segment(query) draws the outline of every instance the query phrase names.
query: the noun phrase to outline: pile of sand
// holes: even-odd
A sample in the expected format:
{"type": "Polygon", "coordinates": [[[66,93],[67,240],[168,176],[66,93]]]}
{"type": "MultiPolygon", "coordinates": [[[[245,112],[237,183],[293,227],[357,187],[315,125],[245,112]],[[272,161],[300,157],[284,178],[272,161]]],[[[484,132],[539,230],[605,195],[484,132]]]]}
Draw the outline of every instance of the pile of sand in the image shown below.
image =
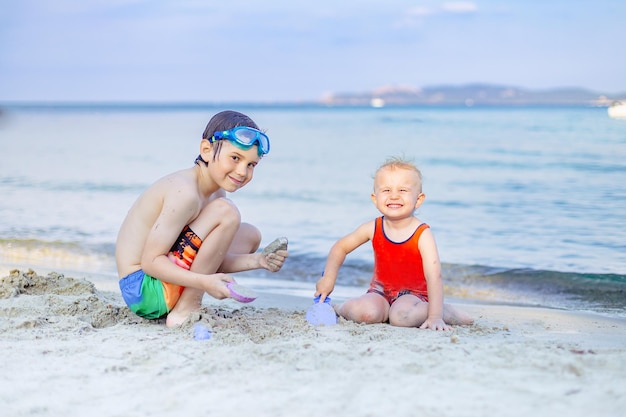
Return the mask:
{"type": "Polygon", "coordinates": [[[476,324],[446,332],[393,327],[386,324],[362,325],[340,319],[338,325],[314,327],[307,323],[303,314],[312,300],[262,292],[255,302],[243,305],[231,300],[218,301],[205,296],[203,308],[178,329],[167,329],[162,321],[148,321],[131,314],[118,292],[104,291],[85,279],[73,279],[57,272],[44,275],[16,270],[0,280],[0,351],[4,366],[0,378],[0,408],[6,416],[31,415],[77,417],[95,413],[100,416],[232,416],[253,415],[257,417],[337,415],[376,416],[391,414],[400,416],[565,415],[569,417],[621,416],[626,408],[626,321],[590,314],[513,306],[471,305],[462,306],[476,318],[476,324]],[[212,332],[211,339],[199,341],[193,338],[193,325],[199,322],[212,332]]]}

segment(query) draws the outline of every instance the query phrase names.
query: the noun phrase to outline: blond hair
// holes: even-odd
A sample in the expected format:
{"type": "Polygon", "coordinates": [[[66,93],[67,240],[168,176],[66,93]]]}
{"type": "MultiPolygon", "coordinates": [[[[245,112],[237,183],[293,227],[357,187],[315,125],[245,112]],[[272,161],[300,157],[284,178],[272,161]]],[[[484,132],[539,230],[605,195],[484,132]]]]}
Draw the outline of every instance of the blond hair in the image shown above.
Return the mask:
{"type": "Polygon", "coordinates": [[[418,179],[419,192],[422,193],[422,176],[421,172],[413,162],[409,160],[402,157],[390,157],[377,169],[374,175],[374,180],[379,172],[387,169],[392,171],[401,169],[416,172],[418,179]]]}

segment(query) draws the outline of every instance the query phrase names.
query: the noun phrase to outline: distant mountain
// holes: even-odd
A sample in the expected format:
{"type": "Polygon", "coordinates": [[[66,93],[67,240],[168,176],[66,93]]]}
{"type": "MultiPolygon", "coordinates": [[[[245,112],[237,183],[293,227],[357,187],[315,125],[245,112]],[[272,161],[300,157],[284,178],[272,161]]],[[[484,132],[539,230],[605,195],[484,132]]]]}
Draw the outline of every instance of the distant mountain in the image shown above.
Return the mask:
{"type": "Polygon", "coordinates": [[[561,88],[546,90],[533,90],[514,87],[484,84],[468,84],[470,85],[454,86],[447,85],[418,88],[395,86],[382,87],[369,92],[359,93],[346,93],[330,94],[322,98],[321,102],[326,105],[337,106],[347,105],[380,107],[385,106],[416,105],[430,105],[434,106],[453,105],[478,106],[483,105],[492,106],[496,105],[513,106],[540,105],[568,105],[609,106],[612,102],[626,97],[626,92],[618,94],[603,94],[579,88],[561,88]]]}

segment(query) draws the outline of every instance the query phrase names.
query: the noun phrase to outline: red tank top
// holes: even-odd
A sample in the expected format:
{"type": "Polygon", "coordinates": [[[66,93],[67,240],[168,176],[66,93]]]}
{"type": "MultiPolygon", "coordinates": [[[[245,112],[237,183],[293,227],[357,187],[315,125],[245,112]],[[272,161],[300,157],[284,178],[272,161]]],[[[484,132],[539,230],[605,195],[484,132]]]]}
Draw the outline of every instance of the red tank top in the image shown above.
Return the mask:
{"type": "Polygon", "coordinates": [[[386,293],[397,293],[407,289],[427,296],[427,285],[424,272],[422,258],[418,246],[419,239],[423,231],[430,227],[424,223],[420,224],[411,237],[404,242],[394,243],[386,237],[383,227],[383,217],[378,217],[375,222],[375,229],[372,241],[374,256],[374,268],[373,283],[377,282],[383,286],[386,293]]]}

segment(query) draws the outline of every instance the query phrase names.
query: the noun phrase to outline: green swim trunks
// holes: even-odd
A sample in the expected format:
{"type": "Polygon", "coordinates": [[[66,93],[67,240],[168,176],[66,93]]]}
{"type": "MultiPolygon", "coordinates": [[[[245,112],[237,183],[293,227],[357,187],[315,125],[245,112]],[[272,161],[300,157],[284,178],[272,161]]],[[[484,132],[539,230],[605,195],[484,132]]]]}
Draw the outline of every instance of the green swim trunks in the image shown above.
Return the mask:
{"type": "MultiPolygon", "coordinates": [[[[119,280],[119,284],[123,298],[130,309],[139,316],[148,319],[156,319],[166,316],[174,307],[178,301],[185,287],[165,282],[146,274],[141,269],[119,280]]],[[[189,270],[198,250],[203,242],[187,225],[170,250],[168,257],[172,262],[184,269],[189,270]]]]}
{"type": "Polygon", "coordinates": [[[119,280],[119,284],[122,295],[129,308],[136,314],[141,317],[148,319],[157,319],[166,316],[169,312],[174,307],[184,288],[176,285],[161,281],[144,273],[143,270],[139,270],[119,280]]]}

